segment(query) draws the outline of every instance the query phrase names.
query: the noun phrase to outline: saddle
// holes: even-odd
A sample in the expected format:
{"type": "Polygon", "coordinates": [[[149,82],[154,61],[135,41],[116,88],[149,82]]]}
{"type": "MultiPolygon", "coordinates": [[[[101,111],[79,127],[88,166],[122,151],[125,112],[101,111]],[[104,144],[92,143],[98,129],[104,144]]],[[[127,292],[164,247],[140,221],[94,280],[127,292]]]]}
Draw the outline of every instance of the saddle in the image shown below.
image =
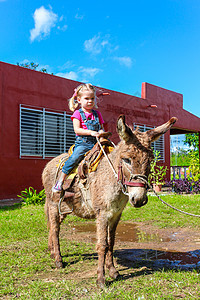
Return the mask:
{"type": "MultiPolygon", "coordinates": [[[[79,177],[82,181],[82,183],[86,183],[87,181],[88,173],[93,172],[97,169],[98,164],[103,155],[100,145],[99,146],[98,141],[91,150],[87,152],[83,160],[79,163],[77,171],[77,173],[79,177]]],[[[100,142],[103,148],[106,153],[110,153],[113,149],[113,145],[111,141],[107,139],[113,134],[110,132],[104,132],[100,134],[99,139],[100,142]]],[[[64,181],[63,188],[64,190],[68,190],[71,186],[74,181],[75,176],[72,178],[68,178],[64,181]]],[[[68,150],[71,152],[68,154],[71,154],[72,150],[68,150]]]]}

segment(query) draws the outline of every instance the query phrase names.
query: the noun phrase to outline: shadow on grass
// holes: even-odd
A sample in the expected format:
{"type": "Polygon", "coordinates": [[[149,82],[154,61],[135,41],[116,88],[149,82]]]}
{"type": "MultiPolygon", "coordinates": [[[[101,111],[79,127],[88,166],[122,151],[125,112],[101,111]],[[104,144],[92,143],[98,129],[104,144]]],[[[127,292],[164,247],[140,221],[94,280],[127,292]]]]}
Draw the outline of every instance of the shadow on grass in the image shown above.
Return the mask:
{"type": "Polygon", "coordinates": [[[64,268],[68,266],[70,263],[70,265],[74,265],[79,262],[80,262],[80,258],[81,256],[81,260],[86,261],[86,260],[90,261],[95,260],[97,261],[98,260],[98,256],[97,253],[87,254],[81,254],[77,252],[78,253],[73,253],[72,255],[68,254],[67,255],[63,255],[62,258],[70,258],[71,256],[72,260],[69,262],[71,263],[63,261],[63,266],[64,268]],[[74,256],[74,261],[73,259],[74,256]]]}
{"type": "MultiPolygon", "coordinates": [[[[160,251],[149,249],[122,249],[114,251],[114,256],[118,263],[123,269],[121,270],[133,270],[127,274],[120,274],[117,279],[114,280],[106,279],[106,286],[110,286],[116,281],[125,281],[131,278],[152,274],[158,271],[166,271],[171,270],[179,272],[183,272],[196,270],[200,274],[200,250],[191,251],[187,252],[178,252],[160,251]]],[[[71,255],[64,255],[63,258],[68,258],[71,256],[79,256],[83,260],[98,260],[98,256],[97,253],[85,254],[80,254],[78,253],[71,255]]],[[[74,264],[78,263],[81,259],[76,258],[69,263],[74,264]]],[[[65,262],[63,264],[65,268],[70,264],[65,262]]]]}
{"type": "Polygon", "coordinates": [[[126,280],[130,278],[137,277],[143,275],[148,275],[158,271],[166,271],[171,270],[179,272],[191,271],[195,270],[200,273],[200,250],[191,251],[187,252],[179,252],[161,251],[149,249],[122,249],[120,250],[116,250],[114,254],[115,258],[117,259],[117,263],[127,269],[131,269],[140,268],[140,270],[136,270],[128,274],[124,274],[120,276],[119,280],[126,280]]]}

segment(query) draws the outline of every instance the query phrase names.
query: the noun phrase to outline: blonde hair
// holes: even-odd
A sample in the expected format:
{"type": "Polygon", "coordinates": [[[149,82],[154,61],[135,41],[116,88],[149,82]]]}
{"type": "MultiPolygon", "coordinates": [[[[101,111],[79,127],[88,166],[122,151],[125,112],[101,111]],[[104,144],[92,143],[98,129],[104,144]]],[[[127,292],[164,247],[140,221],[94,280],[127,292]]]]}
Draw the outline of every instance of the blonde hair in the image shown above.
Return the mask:
{"type": "Polygon", "coordinates": [[[75,111],[75,110],[78,106],[77,98],[81,95],[84,90],[90,90],[94,92],[95,103],[95,107],[97,108],[96,97],[96,89],[92,84],[88,83],[86,84],[82,84],[80,85],[76,88],[75,88],[73,96],[68,100],[69,102],[69,108],[71,111],[75,111]]]}

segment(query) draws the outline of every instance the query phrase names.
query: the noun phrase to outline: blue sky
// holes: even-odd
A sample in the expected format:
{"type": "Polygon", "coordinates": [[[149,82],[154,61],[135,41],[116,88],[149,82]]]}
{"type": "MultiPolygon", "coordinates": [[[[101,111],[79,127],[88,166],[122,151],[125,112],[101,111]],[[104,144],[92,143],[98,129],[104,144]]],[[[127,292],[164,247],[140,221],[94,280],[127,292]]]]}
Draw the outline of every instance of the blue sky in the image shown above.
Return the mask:
{"type": "Polygon", "coordinates": [[[79,81],[90,82],[95,85],[133,95],[140,96],[142,82],[147,82],[184,94],[184,109],[200,117],[199,93],[200,75],[200,0],[176,0],[150,1],[144,0],[138,1],[132,0],[119,2],[111,0],[107,1],[70,1],[66,0],[46,1],[0,0],[0,37],[1,41],[0,54],[0,60],[12,64],[28,62],[34,62],[39,64],[39,68],[46,68],[49,73],[79,81]]]}

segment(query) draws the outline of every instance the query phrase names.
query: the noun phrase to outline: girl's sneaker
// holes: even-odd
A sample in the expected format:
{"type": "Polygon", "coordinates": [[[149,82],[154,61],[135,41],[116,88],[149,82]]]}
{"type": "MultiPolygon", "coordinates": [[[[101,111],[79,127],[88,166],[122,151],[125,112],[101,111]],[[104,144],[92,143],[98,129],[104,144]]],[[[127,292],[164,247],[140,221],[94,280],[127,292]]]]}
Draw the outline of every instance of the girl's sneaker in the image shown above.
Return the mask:
{"type": "Polygon", "coordinates": [[[61,192],[62,190],[62,184],[63,186],[62,182],[57,181],[55,185],[52,189],[52,191],[56,193],[57,192],[61,192]]]}

